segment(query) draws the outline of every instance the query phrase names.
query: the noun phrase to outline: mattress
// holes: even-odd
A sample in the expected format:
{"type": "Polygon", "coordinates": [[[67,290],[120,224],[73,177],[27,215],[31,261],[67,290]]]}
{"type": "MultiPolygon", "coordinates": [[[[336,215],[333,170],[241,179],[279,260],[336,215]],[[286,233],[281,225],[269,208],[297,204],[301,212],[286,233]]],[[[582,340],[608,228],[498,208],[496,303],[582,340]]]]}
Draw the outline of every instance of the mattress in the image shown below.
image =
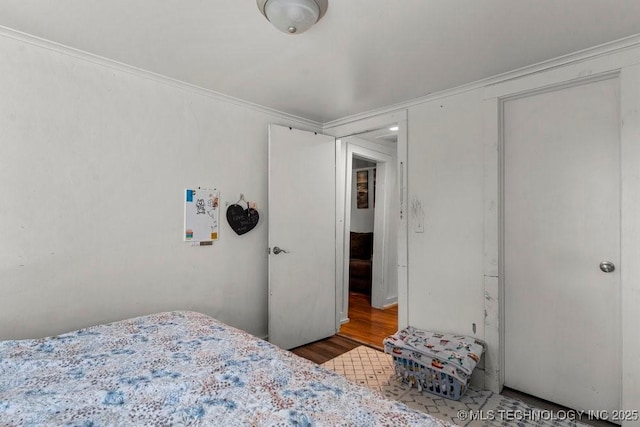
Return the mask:
{"type": "Polygon", "coordinates": [[[322,367],[201,313],[179,311],[159,313],[96,326],[42,339],[0,341],[0,425],[187,425],[260,426],[264,425],[327,426],[347,425],[360,426],[387,425],[441,426],[447,424],[382,396],[322,367]]]}

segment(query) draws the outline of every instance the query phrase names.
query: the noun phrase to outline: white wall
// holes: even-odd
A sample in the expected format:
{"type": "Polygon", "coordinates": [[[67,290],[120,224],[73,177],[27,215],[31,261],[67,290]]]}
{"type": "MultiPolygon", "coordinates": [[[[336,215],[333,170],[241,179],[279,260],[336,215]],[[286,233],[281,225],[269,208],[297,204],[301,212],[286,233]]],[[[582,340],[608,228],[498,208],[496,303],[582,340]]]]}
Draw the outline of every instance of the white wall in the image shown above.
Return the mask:
{"type": "Polygon", "coordinates": [[[409,277],[408,313],[410,325],[427,329],[473,335],[473,324],[476,324],[476,336],[484,337],[483,274],[483,162],[481,92],[478,90],[425,103],[409,109],[408,184],[409,251],[408,255],[409,277]],[[411,206],[418,203],[422,206],[424,231],[419,233],[418,223],[420,212],[413,213],[411,206]]]}
{"type": "Polygon", "coordinates": [[[124,67],[104,65],[104,61],[0,33],[0,237],[0,339],[39,337],[94,324],[162,310],[190,309],[199,311],[263,337],[267,332],[267,124],[275,123],[316,130],[305,122],[216,97],[124,67]],[[245,235],[237,237],[222,218],[220,240],[211,247],[193,247],[183,241],[183,188],[196,185],[215,185],[220,191],[223,204],[237,201],[240,193],[257,203],[261,218],[257,228],[245,235]]]}

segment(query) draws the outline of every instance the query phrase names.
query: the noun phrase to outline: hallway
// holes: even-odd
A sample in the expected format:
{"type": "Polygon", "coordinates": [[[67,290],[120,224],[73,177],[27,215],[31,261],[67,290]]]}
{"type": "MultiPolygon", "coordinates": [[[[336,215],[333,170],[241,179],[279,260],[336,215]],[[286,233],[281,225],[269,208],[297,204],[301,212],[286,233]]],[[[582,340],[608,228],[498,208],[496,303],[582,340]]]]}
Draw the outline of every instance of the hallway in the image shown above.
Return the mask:
{"type": "Polygon", "coordinates": [[[394,305],[384,310],[373,308],[370,304],[370,297],[360,293],[350,292],[349,297],[349,305],[348,316],[350,321],[342,325],[338,333],[338,335],[347,337],[362,343],[381,350],[383,347],[382,341],[386,337],[393,334],[397,331],[398,306],[394,305]]]}

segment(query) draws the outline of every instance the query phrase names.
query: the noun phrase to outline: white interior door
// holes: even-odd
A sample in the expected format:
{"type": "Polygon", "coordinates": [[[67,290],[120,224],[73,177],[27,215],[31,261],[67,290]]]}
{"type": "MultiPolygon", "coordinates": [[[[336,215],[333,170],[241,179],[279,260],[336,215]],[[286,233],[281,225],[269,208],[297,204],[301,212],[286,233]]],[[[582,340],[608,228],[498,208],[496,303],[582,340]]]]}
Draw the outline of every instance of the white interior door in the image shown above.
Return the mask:
{"type": "Polygon", "coordinates": [[[289,349],[336,334],[335,240],[335,141],[333,137],[270,124],[269,131],[269,283],[269,341],[285,349],[289,349]]]}
{"type": "Polygon", "coordinates": [[[504,102],[504,180],[505,380],[506,386],[579,410],[597,409],[620,410],[621,377],[620,310],[620,156],[619,79],[614,78],[546,92],[504,102]],[[603,261],[614,263],[616,270],[606,273],[599,266],[603,261]]]}

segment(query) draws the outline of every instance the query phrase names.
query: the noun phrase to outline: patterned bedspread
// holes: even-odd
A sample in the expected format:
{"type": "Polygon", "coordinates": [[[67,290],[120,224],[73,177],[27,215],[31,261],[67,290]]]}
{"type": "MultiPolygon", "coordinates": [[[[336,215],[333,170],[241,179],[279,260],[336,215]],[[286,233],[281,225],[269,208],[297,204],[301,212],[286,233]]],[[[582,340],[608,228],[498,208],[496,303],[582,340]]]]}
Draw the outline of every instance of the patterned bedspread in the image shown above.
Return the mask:
{"type": "Polygon", "coordinates": [[[205,315],[193,312],[165,312],[92,327],[49,338],[0,342],[0,425],[75,425],[79,426],[164,425],[181,425],[260,426],[264,425],[325,426],[421,425],[440,426],[445,423],[408,408],[312,363],[205,315]]]}

